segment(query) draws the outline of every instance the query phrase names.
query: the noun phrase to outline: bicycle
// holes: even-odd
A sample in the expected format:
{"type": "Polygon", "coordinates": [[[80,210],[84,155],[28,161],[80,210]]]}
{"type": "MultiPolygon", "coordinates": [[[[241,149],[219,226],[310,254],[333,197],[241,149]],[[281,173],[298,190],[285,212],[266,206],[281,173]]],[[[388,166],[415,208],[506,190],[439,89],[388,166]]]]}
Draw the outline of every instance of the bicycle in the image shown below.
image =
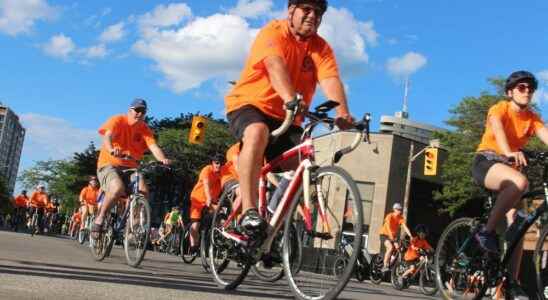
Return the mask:
{"type": "MultiPolygon", "coordinates": [[[[349,232],[343,231],[339,245],[339,250],[338,248],[339,256],[334,265],[334,272],[340,273],[345,268],[348,263],[348,260],[354,251],[352,244],[354,237],[353,233],[349,232]]],[[[358,250],[358,259],[357,259],[354,272],[355,272],[355,276],[358,281],[363,282],[368,276],[372,265],[373,257],[368,251],[366,247],[360,247],[358,250]]]]}
{"type": "Polygon", "coordinates": [[[402,275],[408,270],[408,265],[404,260],[397,261],[392,270],[392,283],[395,289],[400,290],[408,288],[412,280],[418,280],[420,289],[423,294],[430,296],[436,294],[438,290],[435,279],[435,273],[433,261],[428,253],[422,249],[417,250],[421,258],[415,268],[415,271],[404,281],[402,275]]]}
{"type": "Polygon", "coordinates": [[[31,217],[30,224],[29,228],[31,236],[33,236],[41,231],[41,225],[43,217],[43,211],[40,210],[43,208],[37,207],[32,207],[32,212],[33,210],[31,217]]]}
{"type": "MultiPolygon", "coordinates": [[[[100,261],[110,254],[115,240],[123,239],[124,251],[127,264],[133,267],[137,267],[142,261],[145,255],[147,248],[150,229],[150,207],[146,198],[139,190],[139,184],[142,174],[149,172],[156,168],[161,167],[168,168],[157,162],[140,164],[137,168],[130,168],[119,171],[124,183],[126,187],[127,202],[123,208],[123,213],[119,214],[120,200],[117,200],[110,213],[106,216],[101,233],[97,239],[92,241],[90,249],[95,260],[100,261]]],[[[127,160],[133,159],[130,157],[123,158],[127,160]]]]}
{"type": "MultiPolygon", "coordinates": [[[[481,251],[473,237],[487,221],[489,215],[485,214],[477,218],[461,218],[454,221],[445,229],[441,236],[434,257],[436,276],[436,283],[444,299],[460,299],[464,298],[481,299],[485,295],[493,297],[497,290],[506,289],[508,281],[512,276],[507,267],[514,251],[527,231],[545,212],[547,208],[548,196],[548,152],[539,152],[523,151],[529,161],[543,166],[542,179],[543,177],[542,188],[524,193],[521,198],[522,200],[543,198],[542,204],[521,221],[516,220],[511,230],[507,232],[509,239],[504,255],[498,256],[490,255],[481,251]]],[[[534,255],[536,266],[539,297],[545,297],[544,292],[547,280],[546,273],[541,272],[539,262],[543,252],[545,240],[539,239],[535,248],[542,251],[535,251],[534,255]]],[[[489,195],[486,204],[487,212],[493,207],[493,195],[489,195]]],[[[543,233],[547,230],[545,226],[543,233]]]]}
{"type": "Polygon", "coordinates": [[[85,223],[84,228],[78,230],[78,241],[80,244],[84,244],[86,240],[88,240],[90,236],[91,228],[92,225],[95,219],[95,215],[88,215],[84,221],[85,223]]]}
{"type": "MultiPolygon", "coordinates": [[[[318,166],[315,161],[315,150],[312,138],[312,131],[319,124],[327,124],[330,129],[334,129],[334,119],[328,117],[327,112],[337,106],[338,102],[328,101],[315,108],[315,112],[303,112],[309,121],[304,130],[301,144],[287,151],[264,166],[261,171],[258,211],[267,222],[269,226],[262,236],[252,239],[238,232],[237,218],[241,210],[241,202],[220,201],[220,206],[213,218],[209,251],[211,271],[218,286],[228,290],[235,289],[244,279],[252,266],[262,261],[267,269],[275,264],[277,257],[281,257],[284,273],[287,277],[291,290],[297,299],[334,299],[348,283],[357,259],[357,252],[353,253],[346,268],[342,274],[334,274],[332,266],[337,256],[336,250],[344,222],[352,224],[352,231],[355,235],[353,246],[357,249],[361,244],[363,216],[360,194],[355,183],[345,170],[336,166],[318,166]],[[299,158],[300,163],[281,200],[273,214],[267,214],[266,175],[290,158],[299,158]],[[295,243],[297,235],[293,229],[301,221],[305,225],[302,234],[303,247],[300,251],[295,243]],[[275,245],[281,226],[284,226],[281,241],[281,254],[275,245]],[[347,207],[352,207],[352,214],[347,220],[343,220],[343,213],[347,207]],[[338,197],[343,199],[334,200],[330,197],[338,197]],[[231,267],[225,267],[229,263],[231,267]]],[[[368,133],[369,114],[362,121],[356,124],[356,136],[351,145],[334,152],[331,162],[338,162],[343,155],[355,149],[364,138],[364,133],[368,133]]],[[[271,133],[272,138],[278,136],[290,127],[298,108],[286,111],[286,118],[280,127],[271,133]]]]}
{"type": "MultiPolygon", "coordinates": [[[[383,250],[379,253],[372,256],[370,272],[369,274],[371,282],[378,285],[385,279],[386,273],[382,271],[384,264],[384,255],[386,250],[383,245],[383,250]]],[[[403,254],[406,250],[409,242],[407,238],[397,242],[398,247],[394,247],[394,249],[389,262],[390,275],[390,280],[392,283],[392,271],[395,265],[401,258],[403,254]]]]}

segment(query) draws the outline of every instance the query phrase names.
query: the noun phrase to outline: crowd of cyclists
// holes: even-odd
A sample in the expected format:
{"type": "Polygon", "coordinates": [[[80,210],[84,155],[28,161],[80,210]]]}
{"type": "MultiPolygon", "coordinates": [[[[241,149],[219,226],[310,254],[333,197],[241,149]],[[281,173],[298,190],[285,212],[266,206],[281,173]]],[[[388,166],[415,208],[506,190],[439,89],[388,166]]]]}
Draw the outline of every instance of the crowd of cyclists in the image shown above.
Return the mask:
{"type": "MultiPolygon", "coordinates": [[[[243,205],[238,217],[238,232],[252,239],[262,234],[267,228],[267,224],[257,209],[259,178],[261,166],[299,143],[303,132],[301,125],[303,118],[299,113],[287,131],[273,140],[270,136],[271,132],[280,127],[288,110],[307,111],[311,103],[316,87],[320,87],[326,98],[337,102],[335,124],[341,130],[352,129],[354,120],[349,110],[335,55],[327,42],[316,33],[328,4],[326,0],[288,0],[287,19],[272,21],[259,31],[238,80],[225,98],[227,117],[230,131],[239,141],[227,150],[212,157],[211,162],[202,169],[190,196],[189,224],[184,224],[180,207],[174,207],[166,213],[156,238],[152,238],[152,244],[159,245],[182,228],[188,226],[190,233],[190,253],[198,256],[200,224],[204,214],[215,212],[222,190],[237,182],[236,196],[243,205]]],[[[487,253],[499,254],[498,239],[495,233],[496,224],[506,217],[508,227],[514,223],[518,214],[515,208],[519,197],[528,188],[528,181],[519,168],[528,164],[521,150],[534,134],[548,145],[548,131],[539,117],[531,108],[532,97],[539,84],[533,75],[525,70],[511,73],[506,81],[505,92],[508,99],[500,102],[489,109],[485,131],[473,162],[472,174],[477,183],[489,190],[498,192],[498,199],[484,228],[474,235],[479,248],[487,253]]],[[[73,236],[80,230],[84,229],[86,218],[93,216],[90,235],[95,239],[105,232],[104,220],[114,203],[126,201],[126,187],[120,171],[137,166],[145,151],[150,151],[156,160],[166,165],[172,164],[157,144],[152,132],[144,121],[148,108],[147,101],[135,98],[126,114],[113,116],[98,129],[103,141],[97,164],[97,176],[91,176],[88,185],[81,190],[79,199],[81,206],[70,218],[66,232],[73,236]]],[[[428,256],[433,255],[433,248],[428,241],[428,227],[419,223],[412,232],[408,227],[402,213],[402,204],[396,203],[384,220],[379,235],[383,248],[381,273],[389,273],[393,267],[394,253],[401,252],[401,262],[405,269],[399,282],[407,282],[417,271],[417,266],[428,256]],[[400,230],[409,237],[404,250],[400,230]]],[[[51,224],[55,209],[47,194],[43,185],[39,185],[29,198],[24,190],[14,201],[16,212],[12,218],[28,226],[35,214],[38,220],[37,232],[43,232],[51,224]]],[[[508,285],[507,294],[515,299],[528,299],[519,282],[521,249],[515,253],[512,263],[513,277],[508,285]]],[[[295,170],[298,162],[289,160],[278,173],[295,170]]],[[[141,177],[138,188],[143,195],[148,195],[148,188],[141,177]]]]}

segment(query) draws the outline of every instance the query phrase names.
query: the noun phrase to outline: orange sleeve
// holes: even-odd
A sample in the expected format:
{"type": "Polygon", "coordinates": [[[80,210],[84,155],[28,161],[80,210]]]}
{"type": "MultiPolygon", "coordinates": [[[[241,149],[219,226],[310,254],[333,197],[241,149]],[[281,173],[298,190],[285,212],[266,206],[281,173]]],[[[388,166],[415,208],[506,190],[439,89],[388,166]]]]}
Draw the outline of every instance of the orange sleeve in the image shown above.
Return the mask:
{"type": "Polygon", "coordinates": [[[500,119],[502,119],[506,114],[506,105],[503,104],[505,103],[499,102],[491,107],[488,111],[487,117],[489,118],[491,116],[497,117],[500,119]]]}
{"type": "Polygon", "coordinates": [[[143,125],[140,130],[140,131],[147,146],[150,146],[156,144],[156,140],[155,139],[152,131],[147,125],[143,123],[143,125]]]}
{"type": "Polygon", "coordinates": [[[80,194],[80,198],[83,198],[85,201],[85,196],[87,188],[88,187],[84,187],[81,191],[80,194]]]}
{"type": "Polygon", "coordinates": [[[533,113],[533,120],[532,125],[533,125],[531,129],[532,131],[529,136],[533,136],[536,132],[544,127],[544,124],[541,118],[535,113],[533,113]]]}
{"type": "Polygon", "coordinates": [[[405,224],[405,220],[402,216],[399,221],[399,225],[405,224]]]}
{"type": "Polygon", "coordinates": [[[264,27],[258,34],[251,48],[250,53],[250,65],[255,69],[264,69],[263,61],[266,57],[275,56],[281,57],[285,62],[285,59],[283,48],[283,43],[282,38],[278,32],[274,30],[269,27],[264,27]]]}
{"type": "Polygon", "coordinates": [[[100,135],[104,135],[108,130],[113,131],[121,119],[120,116],[114,116],[109,119],[102,125],[101,126],[98,131],[100,135]]]}
{"type": "Polygon", "coordinates": [[[318,51],[312,53],[311,57],[317,69],[317,77],[318,81],[328,78],[335,77],[339,77],[339,71],[336,59],[332,49],[322,38],[318,51]]]}

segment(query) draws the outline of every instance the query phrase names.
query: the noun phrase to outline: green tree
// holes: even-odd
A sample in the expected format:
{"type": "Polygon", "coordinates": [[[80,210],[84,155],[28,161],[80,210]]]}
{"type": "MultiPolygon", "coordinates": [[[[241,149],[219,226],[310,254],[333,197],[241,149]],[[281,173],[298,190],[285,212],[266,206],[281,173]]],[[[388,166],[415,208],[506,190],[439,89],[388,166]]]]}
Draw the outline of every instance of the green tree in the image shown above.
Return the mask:
{"type": "MultiPolygon", "coordinates": [[[[453,215],[473,201],[479,201],[487,196],[482,188],[475,184],[471,176],[471,166],[475,152],[483,134],[488,110],[493,104],[506,99],[504,92],[504,80],[497,78],[489,80],[495,89],[495,93],[482,92],[479,97],[466,97],[455,107],[449,110],[450,118],[444,122],[454,130],[445,132],[438,132],[434,135],[448,151],[448,157],[443,166],[442,180],[444,185],[442,190],[434,192],[434,199],[440,202],[443,210],[453,215]]],[[[529,177],[533,184],[538,183],[540,174],[538,168],[532,168],[529,177]]],[[[531,149],[540,149],[542,143],[535,137],[526,148],[531,149]]]]}

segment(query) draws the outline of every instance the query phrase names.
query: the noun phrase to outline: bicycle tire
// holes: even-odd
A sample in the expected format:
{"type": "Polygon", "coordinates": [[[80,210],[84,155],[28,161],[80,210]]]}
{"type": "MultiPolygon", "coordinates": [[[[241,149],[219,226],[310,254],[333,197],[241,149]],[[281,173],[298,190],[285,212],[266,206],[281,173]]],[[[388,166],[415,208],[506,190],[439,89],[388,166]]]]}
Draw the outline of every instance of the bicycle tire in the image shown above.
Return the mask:
{"type": "Polygon", "coordinates": [[[196,256],[191,254],[190,252],[191,248],[190,241],[190,225],[188,228],[184,228],[182,231],[181,235],[180,250],[180,254],[182,259],[184,263],[188,264],[192,264],[196,258],[196,256]]]}
{"type": "Polygon", "coordinates": [[[398,258],[391,268],[391,273],[390,280],[392,285],[394,289],[398,290],[402,290],[407,287],[406,286],[405,282],[403,280],[402,276],[406,269],[405,265],[402,259],[398,258]]]}
{"type": "Polygon", "coordinates": [[[135,268],[138,267],[144,258],[147,250],[148,242],[150,231],[150,226],[151,218],[150,207],[144,195],[138,194],[129,202],[130,209],[125,229],[124,238],[124,250],[126,261],[128,265],[135,268]],[[131,221],[137,212],[138,216],[138,222],[131,221]],[[135,244],[135,250],[131,249],[135,244]]]}
{"type": "MultiPolygon", "coordinates": [[[[210,270],[217,285],[224,290],[234,290],[242,283],[251,268],[251,264],[247,263],[241,259],[240,250],[235,247],[234,242],[225,237],[221,234],[221,230],[224,230],[223,226],[226,219],[230,214],[232,207],[231,197],[234,197],[234,186],[224,191],[219,200],[219,207],[214,213],[210,230],[209,262],[210,270]],[[215,261],[218,257],[220,262],[215,261]]],[[[234,229],[235,221],[227,229],[229,230],[234,229]]]]}
{"type": "Polygon", "coordinates": [[[84,229],[80,229],[78,232],[78,243],[82,245],[85,243],[86,239],[86,230],[84,229]]]}
{"type": "Polygon", "coordinates": [[[430,263],[426,265],[425,265],[423,271],[422,269],[419,275],[419,285],[421,292],[425,295],[431,296],[437,293],[438,289],[436,281],[436,277],[435,270],[434,266],[430,263]]]}
{"type": "Polygon", "coordinates": [[[541,300],[548,300],[548,249],[545,245],[548,237],[548,227],[545,226],[542,230],[536,245],[533,257],[534,261],[535,273],[537,290],[538,298],[541,300]]]}
{"type": "Polygon", "coordinates": [[[209,230],[201,230],[200,239],[200,255],[202,268],[208,273],[210,272],[209,261],[209,253],[208,255],[209,249],[209,230]]]}
{"type": "Polygon", "coordinates": [[[371,282],[377,285],[381,284],[385,276],[382,270],[383,264],[384,266],[383,258],[382,254],[376,254],[372,256],[371,266],[369,275],[370,279],[371,282]]]}
{"type": "Polygon", "coordinates": [[[90,239],[90,249],[93,257],[95,261],[100,261],[104,260],[104,258],[108,256],[109,251],[109,247],[112,247],[113,240],[112,236],[113,228],[109,224],[104,232],[99,235],[98,239],[90,239]]]}
{"type": "MultiPolygon", "coordinates": [[[[434,258],[434,264],[436,275],[436,284],[443,298],[447,300],[452,299],[471,299],[478,300],[483,298],[488,288],[487,283],[478,287],[472,286],[468,286],[471,281],[479,281],[478,277],[482,276],[486,277],[484,270],[479,270],[473,271],[472,275],[469,274],[471,267],[466,268],[467,273],[463,275],[453,271],[454,267],[460,264],[470,266],[469,260],[475,259],[474,254],[478,256],[477,252],[459,254],[460,258],[452,257],[451,253],[447,254],[450,249],[462,248],[465,242],[470,241],[472,233],[478,225],[476,219],[470,218],[460,218],[450,223],[448,227],[443,232],[439,239],[434,258]],[[466,296],[469,290],[477,291],[477,294],[471,296],[466,296]],[[451,266],[447,265],[448,261],[451,261],[451,266]],[[458,295],[463,290],[463,295],[458,295]],[[475,273],[480,272],[479,276],[475,273]],[[452,272],[445,272],[449,270],[452,272]]],[[[476,251],[472,242],[468,242],[472,244],[464,248],[469,251],[476,251]]]]}
{"type": "MultiPolygon", "coordinates": [[[[337,257],[335,249],[342,233],[345,219],[340,219],[332,223],[333,227],[340,225],[334,235],[330,233],[333,246],[328,244],[329,249],[319,249],[315,246],[315,242],[309,242],[312,246],[306,249],[304,242],[301,251],[313,252],[306,256],[310,263],[305,264],[303,254],[298,254],[303,258],[303,262],[299,272],[295,274],[292,264],[292,253],[288,243],[284,243],[283,252],[284,269],[291,290],[296,299],[307,300],[328,300],[335,299],[345,287],[353,274],[359,251],[354,251],[348,258],[348,263],[340,277],[333,273],[333,268],[325,265],[335,262],[337,257]],[[315,284],[316,282],[332,276],[337,278],[328,278],[320,284],[315,284]],[[326,291],[318,291],[326,286],[326,291]],[[317,290],[313,291],[315,285],[317,290]],[[317,275],[319,270],[321,274],[317,275]]],[[[351,224],[355,238],[352,244],[353,249],[361,249],[363,217],[361,198],[356,184],[350,175],[342,168],[335,166],[318,167],[311,176],[317,184],[329,189],[327,195],[343,195],[346,199],[342,201],[333,201],[334,204],[343,203],[348,207],[352,207],[352,214],[346,223],[351,224]],[[322,181],[329,176],[334,176],[335,180],[341,181],[335,183],[331,180],[322,181]],[[337,186],[331,191],[331,185],[337,186]],[[347,190],[341,190],[343,185],[347,190]],[[345,201],[352,201],[351,205],[345,201]]],[[[285,222],[284,231],[284,239],[288,239],[294,218],[298,220],[297,208],[302,200],[303,188],[301,185],[293,200],[285,222]]],[[[323,204],[327,208],[327,212],[332,214],[327,217],[334,217],[328,202],[323,204]]],[[[305,239],[310,239],[315,237],[304,231],[305,239]]],[[[320,246],[324,243],[320,237],[320,246]]],[[[313,199],[316,195],[310,195],[313,199]]],[[[322,188],[322,197],[324,192],[322,188]]]]}

